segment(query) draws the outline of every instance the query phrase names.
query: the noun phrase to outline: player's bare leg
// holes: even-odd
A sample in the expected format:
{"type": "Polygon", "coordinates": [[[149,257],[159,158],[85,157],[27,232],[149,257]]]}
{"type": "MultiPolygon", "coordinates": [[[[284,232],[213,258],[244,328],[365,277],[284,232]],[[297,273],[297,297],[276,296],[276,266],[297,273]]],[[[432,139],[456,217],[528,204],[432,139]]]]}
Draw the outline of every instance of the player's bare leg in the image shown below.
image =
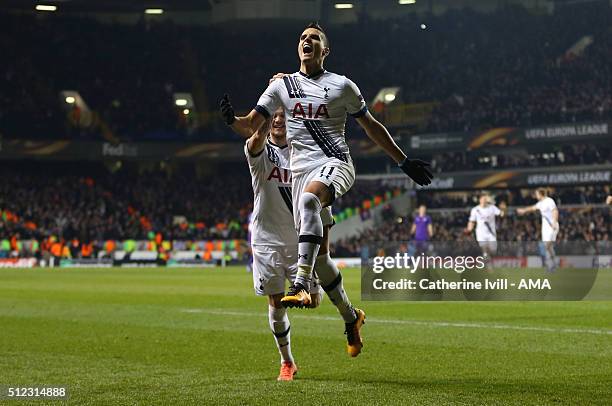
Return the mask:
{"type": "Polygon", "coordinates": [[[300,227],[298,241],[298,271],[295,282],[290,288],[286,296],[281,301],[284,306],[289,307],[297,307],[301,308],[310,306],[311,300],[309,288],[316,259],[323,240],[323,225],[320,213],[323,208],[331,203],[333,199],[328,187],[321,182],[313,181],[308,184],[301,196],[299,201],[300,209],[300,227]]]}

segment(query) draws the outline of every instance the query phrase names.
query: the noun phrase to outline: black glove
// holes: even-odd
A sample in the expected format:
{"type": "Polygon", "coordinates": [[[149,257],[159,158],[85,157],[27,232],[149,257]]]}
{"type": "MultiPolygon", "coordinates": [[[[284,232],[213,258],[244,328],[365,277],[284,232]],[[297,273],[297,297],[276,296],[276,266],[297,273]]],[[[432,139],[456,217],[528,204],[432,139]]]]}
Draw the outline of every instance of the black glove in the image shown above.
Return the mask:
{"type": "Polygon", "coordinates": [[[227,94],[225,94],[221,99],[219,103],[220,110],[224,121],[228,126],[233,124],[236,119],[234,109],[227,94]]]}
{"type": "Polygon", "coordinates": [[[410,159],[406,158],[399,166],[402,170],[405,173],[416,183],[421,186],[428,185],[431,183],[431,179],[433,179],[433,175],[427,167],[430,165],[429,163],[418,159],[410,159]]]}

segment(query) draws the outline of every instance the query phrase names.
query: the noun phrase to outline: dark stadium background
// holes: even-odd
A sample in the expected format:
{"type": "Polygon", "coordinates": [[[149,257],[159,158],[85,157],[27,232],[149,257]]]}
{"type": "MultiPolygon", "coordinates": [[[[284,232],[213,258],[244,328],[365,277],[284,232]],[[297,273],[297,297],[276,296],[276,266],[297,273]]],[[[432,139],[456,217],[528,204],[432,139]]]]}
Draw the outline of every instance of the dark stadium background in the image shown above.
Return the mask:
{"type": "Polygon", "coordinates": [[[0,404],[9,386],[67,387],[69,404],[222,404],[433,404],[611,404],[612,394],[612,228],[607,198],[612,192],[612,0],[48,0],[5,0],[0,3],[0,269],[0,282],[0,404]],[[324,68],[349,77],[359,86],[372,114],[382,122],[407,155],[430,161],[435,178],[430,186],[418,189],[349,117],[346,134],[358,177],[350,192],[335,202],[331,249],[352,302],[367,313],[363,352],[357,359],[347,356],[343,321],[328,298],[313,310],[290,309],[292,349],[301,370],[293,383],[277,382],[278,356],[266,318],[267,300],[254,294],[249,264],[248,225],[253,196],[242,140],[224,126],[217,101],[228,92],[238,113],[248,113],[274,73],[297,71],[297,37],[310,21],[320,21],[332,44],[324,68]],[[545,277],[569,280],[569,285],[588,285],[586,291],[558,302],[545,291],[526,292],[515,301],[481,301],[481,292],[455,303],[439,290],[411,301],[380,301],[363,288],[360,256],[385,254],[382,246],[414,253],[410,232],[417,206],[424,203],[433,222],[435,245],[470,248],[475,237],[465,233],[469,212],[483,190],[508,207],[505,217],[497,219],[497,234],[501,255],[491,261],[495,276],[543,275],[540,213],[517,217],[516,208],[535,204],[534,189],[546,187],[559,208],[558,271],[545,277]]]}
{"type": "MultiPolygon", "coordinates": [[[[196,250],[198,257],[219,261],[221,252],[233,251],[233,261],[242,261],[251,201],[249,178],[242,156],[241,140],[227,131],[216,109],[218,98],[227,91],[241,112],[250,110],[272,74],[296,70],[295,42],[300,28],[313,16],[327,28],[332,50],[326,69],[348,75],[359,85],[372,111],[411,154],[431,161],[438,180],[428,190],[418,191],[396,176],[398,172],[350,119],[347,130],[358,172],[356,187],[333,207],[338,223],[359,215],[374,232],[344,226],[333,246],[336,256],[355,257],[366,240],[386,236],[408,240],[409,221],[414,205],[422,202],[431,207],[438,240],[459,238],[476,191],[486,188],[511,207],[534,203],[529,189],[546,185],[561,208],[562,240],[609,241],[610,234],[609,212],[603,202],[611,190],[612,40],[609,1],[419,1],[413,5],[368,1],[356,2],[352,9],[337,9],[333,2],[303,2],[293,11],[282,5],[266,8],[234,2],[157,2],[164,14],[143,14],[148,2],[82,1],[55,2],[56,12],[35,11],[33,2],[5,1],[1,14],[3,62],[0,78],[1,190],[0,257],[50,259],[113,258],[113,250],[156,250],[162,263],[175,251],[196,250]],[[374,99],[382,88],[394,88],[394,100],[374,99]],[[512,179],[488,182],[487,178],[506,171],[512,179]],[[388,205],[397,196],[407,196],[400,204],[388,205]]],[[[527,218],[508,217],[502,221],[500,240],[523,240],[538,233],[536,216],[527,218]]]]}

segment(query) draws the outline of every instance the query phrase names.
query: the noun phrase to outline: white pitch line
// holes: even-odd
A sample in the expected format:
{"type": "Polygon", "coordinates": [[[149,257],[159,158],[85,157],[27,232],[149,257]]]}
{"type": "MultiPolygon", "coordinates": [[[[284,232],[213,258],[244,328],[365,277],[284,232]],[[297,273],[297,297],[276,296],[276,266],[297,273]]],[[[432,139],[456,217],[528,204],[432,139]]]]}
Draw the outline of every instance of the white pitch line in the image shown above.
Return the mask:
{"type": "MultiPolygon", "coordinates": [[[[556,333],[587,334],[608,335],[612,335],[612,330],[600,329],[582,329],[566,328],[538,327],[502,324],[447,322],[425,321],[414,320],[394,319],[372,319],[368,318],[366,322],[371,323],[406,325],[415,325],[431,327],[471,328],[528,331],[556,333]]],[[[192,308],[180,310],[184,313],[199,313],[216,315],[246,317],[258,317],[263,315],[264,313],[215,310],[192,308]]],[[[293,318],[309,319],[327,321],[340,321],[339,317],[291,314],[293,318]]]]}

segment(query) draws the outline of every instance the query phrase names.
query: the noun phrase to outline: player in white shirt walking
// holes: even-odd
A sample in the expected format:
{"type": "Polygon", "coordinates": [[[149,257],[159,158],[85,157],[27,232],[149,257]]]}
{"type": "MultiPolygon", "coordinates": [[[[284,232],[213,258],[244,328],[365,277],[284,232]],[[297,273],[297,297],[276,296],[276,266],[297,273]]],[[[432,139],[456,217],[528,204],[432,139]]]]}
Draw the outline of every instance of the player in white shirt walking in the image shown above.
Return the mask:
{"type": "MultiPolygon", "coordinates": [[[[290,324],[285,307],[280,303],[284,294],[286,281],[293,283],[297,274],[297,234],[294,227],[291,198],[291,173],[289,169],[289,160],[284,111],[279,108],[270,120],[266,123],[247,140],[244,149],[252,178],[252,185],[254,193],[254,205],[250,223],[251,244],[253,257],[253,280],[256,294],[268,296],[269,323],[281,356],[281,368],[277,380],[292,381],[297,369],[291,350],[290,339],[290,324]]],[[[313,279],[311,288],[312,296],[311,307],[316,307],[320,303],[321,293],[317,280],[313,279]]]]}
{"type": "Polygon", "coordinates": [[[282,301],[287,306],[305,306],[311,301],[308,286],[316,263],[318,275],[324,288],[344,319],[348,344],[347,349],[350,356],[357,356],[363,347],[360,331],[365,319],[365,312],[353,307],[343,287],[341,274],[330,258],[327,250],[329,226],[325,224],[325,217],[331,216],[330,207],[334,200],[347,192],[354,182],[355,174],[345,137],[346,114],[353,116],[371,139],[395,161],[404,172],[420,185],[431,183],[432,173],[427,169],[428,163],[418,160],[407,159],[405,154],[395,143],[385,127],[368,112],[364,99],[356,85],[346,77],[324,70],[323,61],[330,53],[329,40],[319,24],[311,24],[301,33],[298,44],[298,53],[300,60],[300,70],[272,82],[261,96],[255,108],[245,117],[236,117],[227,94],[221,101],[220,106],[224,120],[238,134],[254,133],[278,107],[283,107],[287,118],[287,137],[291,150],[292,189],[295,226],[299,230],[298,245],[298,273],[296,281],[282,301]]]}
{"type": "Polygon", "coordinates": [[[491,203],[491,199],[490,195],[486,193],[482,193],[479,198],[479,204],[471,209],[469,218],[466,230],[466,234],[471,234],[475,227],[476,233],[476,239],[480,246],[486,259],[487,271],[491,271],[490,264],[491,256],[495,254],[497,249],[496,216],[504,217],[505,203],[500,204],[501,209],[491,203]]]}
{"type": "Polygon", "coordinates": [[[543,242],[546,250],[545,265],[549,272],[553,272],[556,268],[556,262],[554,246],[559,230],[559,212],[554,200],[548,196],[548,191],[544,188],[540,188],[536,190],[535,195],[538,202],[532,206],[524,208],[518,208],[516,211],[519,216],[531,212],[540,211],[542,219],[541,234],[541,239],[543,242]]]}

